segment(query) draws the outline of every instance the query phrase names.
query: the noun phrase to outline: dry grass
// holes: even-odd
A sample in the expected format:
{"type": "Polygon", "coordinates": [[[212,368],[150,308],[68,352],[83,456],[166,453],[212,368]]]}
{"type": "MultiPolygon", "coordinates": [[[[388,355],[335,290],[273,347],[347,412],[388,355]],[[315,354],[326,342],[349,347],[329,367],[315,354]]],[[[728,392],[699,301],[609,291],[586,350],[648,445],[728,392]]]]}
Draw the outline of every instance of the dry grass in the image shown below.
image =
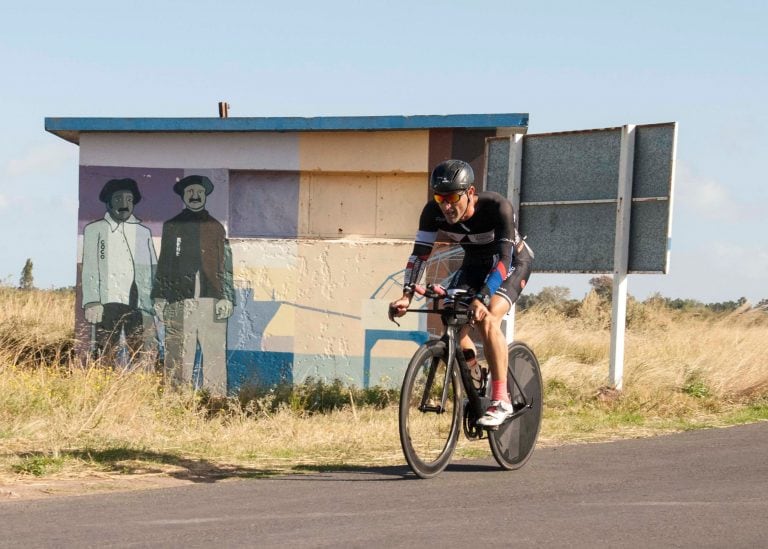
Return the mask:
{"type": "Polygon", "coordinates": [[[519,318],[519,338],[530,343],[539,357],[547,391],[543,439],[552,442],[589,441],[650,434],[768,419],[768,358],[765,353],[765,339],[768,334],[768,316],[764,312],[745,309],[730,314],[688,313],[670,310],[660,305],[634,303],[627,314],[631,326],[626,335],[623,390],[619,395],[605,389],[610,351],[610,317],[607,306],[595,303],[595,295],[590,295],[583,301],[581,315],[571,318],[549,311],[533,309],[519,318]]]}
{"type": "MultiPolygon", "coordinates": [[[[160,379],[143,371],[119,372],[93,364],[81,367],[71,359],[74,295],[64,292],[24,292],[0,287],[0,477],[67,476],[101,473],[164,473],[193,476],[247,476],[308,468],[372,466],[404,463],[399,445],[396,406],[362,406],[352,398],[342,408],[326,413],[311,413],[291,405],[275,406],[274,397],[264,396],[243,404],[232,398],[222,411],[213,414],[202,398],[192,392],[165,391],[160,379]]],[[[591,295],[581,305],[581,315],[568,317],[549,310],[530,310],[518,316],[518,336],[537,350],[546,383],[545,417],[540,442],[545,445],[608,439],[768,419],[768,361],[764,353],[768,314],[744,311],[727,316],[685,314],[650,305],[634,304],[630,311],[631,327],[627,335],[624,391],[617,395],[604,389],[608,370],[610,317],[604,305],[591,295]]],[[[488,456],[487,443],[461,441],[458,456],[488,456]]]]}
{"type": "MultiPolygon", "coordinates": [[[[643,306],[642,317],[626,332],[624,379],[626,395],[642,395],[679,392],[694,382],[706,386],[707,393],[722,399],[740,400],[768,393],[768,358],[765,353],[765,338],[768,334],[768,316],[765,312],[749,310],[723,315],[697,316],[652,306],[643,306]]],[[[535,309],[522,315],[517,322],[519,338],[528,342],[537,352],[546,379],[557,379],[591,393],[605,383],[608,369],[610,348],[609,320],[594,322],[595,316],[584,315],[573,318],[535,309]]]]}
{"type": "Polygon", "coordinates": [[[75,296],[73,291],[40,291],[36,290],[22,291],[0,285],[0,358],[4,363],[19,364],[45,364],[66,362],[70,359],[73,346],[73,333],[75,296]]]}

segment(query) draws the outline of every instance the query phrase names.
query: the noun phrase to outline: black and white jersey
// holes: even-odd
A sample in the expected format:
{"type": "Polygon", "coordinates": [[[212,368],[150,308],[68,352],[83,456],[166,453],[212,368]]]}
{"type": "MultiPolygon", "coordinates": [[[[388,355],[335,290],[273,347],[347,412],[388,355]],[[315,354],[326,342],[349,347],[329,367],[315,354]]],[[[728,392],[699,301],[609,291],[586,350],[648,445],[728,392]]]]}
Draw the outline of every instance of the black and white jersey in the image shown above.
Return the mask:
{"type": "Polygon", "coordinates": [[[426,204],[422,211],[412,253],[407,264],[404,282],[406,286],[418,282],[422,275],[428,258],[440,231],[450,240],[461,245],[465,253],[465,263],[475,260],[486,260],[491,257],[496,258],[489,273],[486,290],[492,294],[509,273],[514,255],[514,250],[521,239],[517,229],[517,220],[513,206],[507,199],[495,192],[484,191],[478,193],[473,215],[469,219],[453,224],[447,222],[437,202],[431,201],[426,204]]]}

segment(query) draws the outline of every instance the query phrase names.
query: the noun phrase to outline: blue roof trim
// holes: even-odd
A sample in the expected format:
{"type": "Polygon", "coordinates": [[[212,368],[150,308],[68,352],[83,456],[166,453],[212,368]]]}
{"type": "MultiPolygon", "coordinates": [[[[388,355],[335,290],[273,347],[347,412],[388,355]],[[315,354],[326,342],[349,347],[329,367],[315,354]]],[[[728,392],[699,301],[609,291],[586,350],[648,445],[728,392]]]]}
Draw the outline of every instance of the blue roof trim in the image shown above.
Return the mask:
{"type": "Polygon", "coordinates": [[[258,132],[401,130],[444,128],[456,128],[479,129],[505,127],[527,128],[529,116],[526,112],[500,114],[466,114],[444,115],[387,116],[337,117],[315,117],[311,118],[291,117],[261,118],[70,118],[50,117],[45,119],[45,130],[74,143],[79,143],[79,134],[83,132],[258,132]]]}

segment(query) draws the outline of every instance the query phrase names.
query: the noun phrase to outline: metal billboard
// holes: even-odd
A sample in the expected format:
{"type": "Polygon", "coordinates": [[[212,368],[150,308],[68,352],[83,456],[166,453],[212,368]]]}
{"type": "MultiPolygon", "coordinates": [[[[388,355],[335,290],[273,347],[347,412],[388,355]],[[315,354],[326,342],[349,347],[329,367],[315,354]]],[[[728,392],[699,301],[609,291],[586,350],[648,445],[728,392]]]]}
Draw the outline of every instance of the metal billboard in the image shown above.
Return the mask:
{"type": "MultiPolygon", "coordinates": [[[[609,273],[615,270],[615,249],[617,241],[617,214],[620,204],[620,165],[623,142],[623,127],[603,129],[492,138],[488,142],[485,188],[510,197],[518,208],[520,233],[525,235],[535,254],[534,271],[569,273],[609,273]]],[[[631,205],[629,233],[628,273],[666,273],[669,265],[671,213],[677,123],[634,125],[630,149],[625,149],[630,167],[631,205]]]]}

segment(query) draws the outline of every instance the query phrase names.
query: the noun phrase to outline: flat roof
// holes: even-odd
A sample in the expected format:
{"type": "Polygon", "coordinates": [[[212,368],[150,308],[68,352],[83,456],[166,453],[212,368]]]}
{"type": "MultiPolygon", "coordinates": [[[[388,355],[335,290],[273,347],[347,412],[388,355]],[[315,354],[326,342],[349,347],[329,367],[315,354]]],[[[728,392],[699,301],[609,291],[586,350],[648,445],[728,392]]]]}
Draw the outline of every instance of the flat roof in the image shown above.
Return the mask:
{"type": "Polygon", "coordinates": [[[293,117],[167,118],[117,118],[45,117],[45,130],[78,145],[80,133],[93,132],[119,133],[124,132],[172,132],[205,132],[209,133],[226,132],[286,132],[408,130],[442,128],[482,129],[501,128],[517,128],[523,133],[527,130],[529,115],[525,113],[507,113],[503,114],[463,114],[441,115],[389,116],[313,117],[309,118],[293,117]]]}

